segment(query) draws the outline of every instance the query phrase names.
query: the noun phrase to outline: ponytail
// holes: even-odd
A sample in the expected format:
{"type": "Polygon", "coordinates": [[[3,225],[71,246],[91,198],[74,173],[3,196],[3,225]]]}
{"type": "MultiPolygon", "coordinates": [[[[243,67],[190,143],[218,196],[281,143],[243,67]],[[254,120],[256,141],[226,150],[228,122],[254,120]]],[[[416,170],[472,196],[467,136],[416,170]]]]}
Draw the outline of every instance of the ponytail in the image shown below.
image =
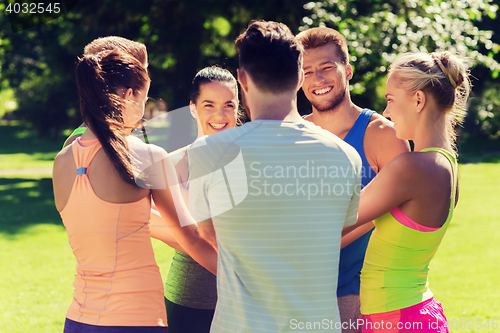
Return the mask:
{"type": "Polygon", "coordinates": [[[85,55],[80,59],[76,69],[76,75],[78,90],[80,98],[80,108],[84,122],[86,122],[101,144],[104,151],[121,178],[127,183],[135,185],[135,181],[126,138],[126,128],[123,115],[123,101],[115,92],[120,88],[131,88],[135,92],[143,88],[149,81],[147,71],[141,63],[133,57],[118,51],[107,51],[94,55],[85,55]]]}
{"type": "Polygon", "coordinates": [[[430,54],[424,53],[406,53],[398,56],[389,68],[389,75],[393,75],[398,77],[401,87],[411,94],[415,93],[420,89],[431,96],[439,109],[446,113],[447,121],[447,132],[451,145],[456,148],[455,141],[457,136],[455,130],[456,125],[461,123],[465,116],[466,103],[471,89],[470,84],[468,71],[464,62],[448,51],[438,51],[430,54]]]}

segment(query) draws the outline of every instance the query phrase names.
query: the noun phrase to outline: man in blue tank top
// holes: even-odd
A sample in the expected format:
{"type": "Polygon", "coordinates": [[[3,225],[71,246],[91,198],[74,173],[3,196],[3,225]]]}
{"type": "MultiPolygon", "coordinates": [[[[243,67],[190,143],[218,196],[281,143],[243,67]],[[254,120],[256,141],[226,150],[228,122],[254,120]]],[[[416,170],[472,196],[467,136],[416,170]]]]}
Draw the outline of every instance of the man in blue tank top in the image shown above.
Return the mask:
{"type": "MultiPolygon", "coordinates": [[[[353,73],[349,60],[348,48],[344,37],[338,31],[328,28],[313,28],[301,32],[297,37],[305,49],[303,64],[303,69],[305,73],[305,80],[302,87],[306,97],[312,105],[312,114],[306,115],[305,119],[333,133],[356,149],[362,160],[362,187],[366,186],[384,166],[390,160],[401,153],[409,151],[409,147],[406,141],[397,139],[393,127],[393,123],[371,110],[361,108],[352,103],[349,92],[349,83],[353,73]]],[[[358,231],[366,234],[351,243],[349,237],[354,235],[349,234],[343,237],[339,268],[339,277],[337,293],[343,332],[356,332],[355,323],[360,314],[359,294],[360,282],[360,273],[373,224],[369,223],[365,229],[358,231]]]]}

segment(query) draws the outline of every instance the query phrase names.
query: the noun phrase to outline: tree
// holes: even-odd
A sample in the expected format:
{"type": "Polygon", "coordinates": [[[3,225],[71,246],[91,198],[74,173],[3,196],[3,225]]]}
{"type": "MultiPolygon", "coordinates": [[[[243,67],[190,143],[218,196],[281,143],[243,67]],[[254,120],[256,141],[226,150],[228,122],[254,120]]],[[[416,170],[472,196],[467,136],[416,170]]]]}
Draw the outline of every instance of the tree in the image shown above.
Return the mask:
{"type": "Polygon", "coordinates": [[[433,51],[437,49],[446,49],[464,57],[468,57],[476,64],[486,67],[495,79],[500,72],[500,65],[494,57],[500,49],[499,45],[491,41],[492,31],[479,29],[476,25],[486,19],[495,20],[498,7],[489,0],[392,0],[388,1],[374,0],[329,0],[322,2],[310,2],[304,6],[311,12],[303,20],[304,24],[300,29],[305,29],[311,26],[329,26],[339,31],[346,37],[355,71],[352,90],[353,99],[361,105],[369,105],[381,111],[386,102],[381,99],[387,67],[397,54],[412,51],[433,51]]]}
{"type": "MultiPolygon", "coordinates": [[[[87,43],[98,37],[116,35],[146,43],[148,50],[152,85],[149,95],[156,99],[161,98],[167,102],[169,111],[184,106],[189,102],[190,83],[196,72],[203,67],[214,64],[218,64],[235,72],[237,61],[234,40],[246,27],[251,19],[261,19],[281,21],[288,24],[293,32],[297,30],[306,11],[303,7],[305,1],[283,0],[258,0],[250,2],[241,0],[207,0],[175,1],[156,0],[134,1],[89,0],[81,1],[63,16],[46,23],[17,33],[8,31],[3,4],[0,4],[0,22],[5,22],[0,28],[0,39],[2,43],[0,50],[1,79],[15,89],[19,106],[17,111],[18,117],[27,121],[42,135],[53,136],[62,129],[78,125],[80,121],[74,71],[77,58],[87,43]]],[[[14,31],[22,30],[22,23],[29,27],[29,17],[24,17],[14,31]]]]}
{"type": "MultiPolygon", "coordinates": [[[[14,21],[14,32],[6,19],[5,5],[0,2],[0,78],[2,88],[8,86],[14,89],[18,103],[17,117],[33,125],[40,135],[54,136],[63,129],[77,126],[81,120],[74,74],[76,62],[85,45],[97,37],[116,35],[146,43],[148,48],[152,86],[149,95],[155,99],[163,98],[171,110],[187,105],[191,79],[201,67],[217,64],[234,72],[238,65],[234,41],[252,19],[274,20],[287,24],[293,32],[312,26],[324,25],[333,27],[346,35],[355,70],[351,92],[355,103],[381,111],[385,104],[383,96],[387,66],[397,53],[413,50],[433,50],[437,48],[446,48],[468,56],[479,65],[474,67],[473,74],[481,80],[474,83],[478,99],[484,90],[495,86],[488,83],[499,73],[498,58],[498,35],[489,30],[500,29],[500,24],[493,22],[498,6],[489,0],[389,0],[329,0],[322,2],[313,2],[289,0],[193,0],[189,1],[171,0],[118,1],[104,0],[65,0],[65,11],[63,16],[47,19],[24,16],[14,21]]],[[[493,113],[495,118],[500,117],[495,108],[484,118],[472,108],[470,116],[481,124],[493,113]]],[[[301,93],[299,99],[299,110],[305,114],[311,108],[301,93]]]]}

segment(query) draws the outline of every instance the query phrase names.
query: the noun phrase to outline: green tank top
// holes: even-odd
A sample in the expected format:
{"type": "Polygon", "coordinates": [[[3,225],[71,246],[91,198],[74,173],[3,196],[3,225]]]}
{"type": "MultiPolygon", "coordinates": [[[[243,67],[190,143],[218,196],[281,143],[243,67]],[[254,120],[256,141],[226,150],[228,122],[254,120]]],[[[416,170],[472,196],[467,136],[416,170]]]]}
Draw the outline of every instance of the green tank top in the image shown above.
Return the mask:
{"type": "MultiPolygon", "coordinates": [[[[217,283],[216,276],[199,264],[189,255],[180,251],[176,250],[165,283],[165,297],[171,302],[186,307],[198,309],[214,310],[217,302],[217,283]]],[[[188,171],[189,169],[191,155],[190,153],[191,145],[188,145],[186,150],[188,157],[188,171]]],[[[189,190],[189,176],[185,184],[179,183],[189,190]]]]}
{"type": "Polygon", "coordinates": [[[186,253],[176,250],[165,284],[165,297],[170,301],[176,304],[191,308],[212,310],[216,307],[217,299],[216,276],[200,265],[186,253]]]}
{"type": "Polygon", "coordinates": [[[439,148],[426,148],[421,152],[435,151],[444,155],[452,165],[453,183],[451,203],[448,216],[442,227],[434,231],[418,231],[404,225],[396,220],[391,212],[384,215],[374,221],[376,227],[369,242],[361,275],[360,299],[361,303],[361,313],[365,315],[392,311],[405,308],[419,303],[431,298],[433,294],[428,287],[428,278],[429,264],[436,252],[447,229],[453,215],[457,182],[457,165],[456,158],[446,150],[439,148]]]}

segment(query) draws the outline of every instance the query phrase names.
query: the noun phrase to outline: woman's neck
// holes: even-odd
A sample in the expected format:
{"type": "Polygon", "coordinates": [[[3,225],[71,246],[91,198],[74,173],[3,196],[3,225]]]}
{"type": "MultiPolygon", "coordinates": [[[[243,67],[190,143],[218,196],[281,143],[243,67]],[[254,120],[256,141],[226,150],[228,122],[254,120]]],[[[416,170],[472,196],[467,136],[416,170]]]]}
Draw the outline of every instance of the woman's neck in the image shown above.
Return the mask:
{"type": "Polygon", "coordinates": [[[423,120],[417,128],[413,141],[415,145],[414,151],[420,151],[423,149],[432,147],[443,148],[452,152],[453,150],[449,135],[448,136],[446,123],[447,121],[445,113],[442,113],[435,116],[438,113],[428,113],[428,116],[421,120],[423,120]]]}
{"type": "Polygon", "coordinates": [[[87,127],[85,131],[80,138],[82,140],[93,140],[97,138],[93,132],[91,131],[89,127],[87,127]]]}

